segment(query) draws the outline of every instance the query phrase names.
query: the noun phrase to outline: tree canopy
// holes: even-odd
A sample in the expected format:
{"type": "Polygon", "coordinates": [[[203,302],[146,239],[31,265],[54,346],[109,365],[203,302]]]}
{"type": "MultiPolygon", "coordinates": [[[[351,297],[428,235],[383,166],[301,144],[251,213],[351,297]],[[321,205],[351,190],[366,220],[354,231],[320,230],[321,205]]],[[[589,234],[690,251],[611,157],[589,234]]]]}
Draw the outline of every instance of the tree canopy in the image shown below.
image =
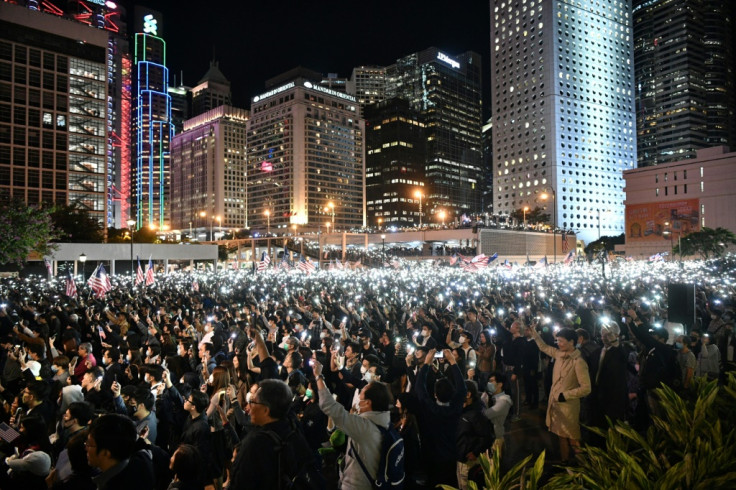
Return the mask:
{"type": "Polygon", "coordinates": [[[687,256],[698,255],[705,260],[723,256],[728,246],[736,244],[736,235],[728,229],[720,227],[713,229],[704,226],[700,231],[694,232],[684,236],[679,239],[679,243],[673,247],[673,254],[677,254],[687,256]]]}
{"type": "Polygon", "coordinates": [[[14,199],[0,203],[0,236],[5,237],[0,242],[0,264],[14,263],[19,265],[23,263],[31,253],[37,253],[41,255],[46,255],[54,248],[52,243],[58,236],[51,219],[50,210],[28,205],[21,201],[14,199]]]}
{"type": "Polygon", "coordinates": [[[69,205],[65,204],[58,204],[54,205],[50,215],[55,229],[58,230],[58,235],[55,241],[62,243],[99,243],[103,242],[104,236],[104,231],[99,221],[91,216],[87,209],[77,203],[69,205]]]}
{"type": "MultiPolygon", "coordinates": [[[[526,212],[526,223],[532,225],[550,223],[550,214],[546,212],[544,208],[538,206],[532,209],[531,209],[526,212]]],[[[515,219],[520,223],[524,223],[524,212],[523,207],[512,212],[510,216],[515,219]]]]}

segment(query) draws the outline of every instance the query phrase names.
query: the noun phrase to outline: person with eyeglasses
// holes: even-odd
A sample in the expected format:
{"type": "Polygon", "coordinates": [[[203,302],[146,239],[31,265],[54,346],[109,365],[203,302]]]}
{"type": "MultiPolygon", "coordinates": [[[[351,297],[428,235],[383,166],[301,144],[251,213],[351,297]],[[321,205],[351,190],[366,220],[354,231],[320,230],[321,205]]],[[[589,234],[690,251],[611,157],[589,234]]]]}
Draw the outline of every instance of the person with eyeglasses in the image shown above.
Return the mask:
{"type": "Polygon", "coordinates": [[[253,488],[274,489],[308,486],[310,488],[324,488],[324,483],[316,466],[314,454],[307,443],[296,417],[291,413],[292,391],[285,382],[275,379],[268,379],[261,382],[257,391],[249,400],[249,407],[251,422],[255,427],[249,432],[241,444],[231,470],[231,489],[253,488]]]}

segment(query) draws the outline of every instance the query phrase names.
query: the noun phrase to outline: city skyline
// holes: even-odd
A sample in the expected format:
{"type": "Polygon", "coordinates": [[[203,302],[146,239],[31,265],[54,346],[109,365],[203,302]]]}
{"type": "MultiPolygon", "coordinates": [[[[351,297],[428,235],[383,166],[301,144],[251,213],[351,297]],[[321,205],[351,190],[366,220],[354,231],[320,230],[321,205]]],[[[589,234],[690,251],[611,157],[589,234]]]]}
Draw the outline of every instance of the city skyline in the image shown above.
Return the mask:
{"type": "MultiPolygon", "coordinates": [[[[490,55],[489,7],[487,2],[463,1],[452,5],[436,0],[422,2],[411,0],[398,4],[384,0],[375,1],[367,11],[334,2],[319,2],[299,16],[296,12],[283,14],[294,9],[300,9],[294,1],[275,3],[228,5],[227,10],[222,7],[202,9],[194,17],[191,11],[167,0],[152,0],[138,4],[161,12],[163,17],[161,33],[169,46],[170,85],[179,85],[183,81],[185,85],[194,86],[206,73],[213,58],[218,61],[220,70],[231,81],[233,106],[248,108],[251,97],[263,92],[265,81],[298,66],[349,78],[354,67],[364,65],[389,65],[409,53],[421,51],[433,45],[453,56],[469,50],[481,53],[485,67],[490,55]],[[197,42],[192,42],[195,26],[197,42]]],[[[483,73],[484,97],[487,93],[488,74],[483,73]]],[[[484,102],[484,115],[489,109],[489,103],[484,102]]],[[[131,14],[133,2],[128,2],[127,9],[131,14]]]]}

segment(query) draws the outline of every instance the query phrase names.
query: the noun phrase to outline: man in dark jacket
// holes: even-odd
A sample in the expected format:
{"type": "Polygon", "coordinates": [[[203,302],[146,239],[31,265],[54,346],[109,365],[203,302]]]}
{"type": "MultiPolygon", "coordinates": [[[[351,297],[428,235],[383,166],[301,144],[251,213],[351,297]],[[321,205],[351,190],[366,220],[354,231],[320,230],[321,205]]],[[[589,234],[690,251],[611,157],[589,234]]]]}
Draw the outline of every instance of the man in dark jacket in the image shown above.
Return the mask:
{"type": "Polygon", "coordinates": [[[256,428],[248,433],[241,445],[231,470],[232,479],[231,488],[237,489],[246,488],[272,489],[285,488],[286,481],[296,480],[296,487],[312,478],[316,478],[314,456],[296,421],[289,413],[292,397],[292,393],[287,384],[280,380],[263,380],[250,402],[251,421],[256,428]]]}
{"type": "MultiPolygon", "coordinates": [[[[206,414],[206,410],[209,405],[209,397],[200,391],[193,390],[184,402],[184,408],[189,414],[183,426],[180,442],[184,444],[190,444],[196,447],[204,460],[202,465],[206,468],[205,475],[206,483],[208,484],[218,477],[214,468],[212,459],[213,453],[212,435],[206,414]]],[[[217,466],[222,466],[219,461],[217,466]]]]}
{"type": "Polygon", "coordinates": [[[511,325],[508,330],[504,328],[498,330],[497,333],[502,345],[502,356],[504,371],[508,379],[508,384],[505,388],[512,398],[513,402],[513,421],[519,420],[520,408],[521,404],[520,397],[520,378],[523,374],[523,354],[525,341],[521,333],[521,329],[523,325],[520,320],[515,320],[511,325]]]}
{"type": "Polygon", "coordinates": [[[464,489],[468,487],[468,470],[479,463],[479,456],[491,446],[492,440],[491,425],[488,419],[483,415],[478,385],[474,381],[466,379],[465,384],[467,391],[459,423],[456,441],[457,451],[457,477],[459,488],[464,489]]]}
{"type": "Polygon", "coordinates": [[[420,412],[423,432],[422,436],[423,447],[427,449],[425,456],[431,487],[441,484],[457,486],[456,467],[456,455],[457,449],[455,443],[460,419],[466,394],[466,389],[462,374],[451,351],[447,348],[443,352],[444,359],[450,364],[447,374],[451,379],[441,378],[436,381],[434,388],[434,397],[431,397],[427,388],[427,376],[431,365],[434,361],[435,349],[431,349],[425,358],[424,363],[417,376],[416,390],[420,405],[420,412]]]}
{"type": "Polygon", "coordinates": [[[94,480],[99,490],[125,490],[133,488],[144,489],[150,489],[154,487],[155,482],[152,462],[149,451],[135,451],[135,447],[137,436],[133,422],[127,417],[117,414],[108,414],[100,417],[93,422],[85,445],[89,464],[94,467],[99,468],[101,472],[94,480]]]}

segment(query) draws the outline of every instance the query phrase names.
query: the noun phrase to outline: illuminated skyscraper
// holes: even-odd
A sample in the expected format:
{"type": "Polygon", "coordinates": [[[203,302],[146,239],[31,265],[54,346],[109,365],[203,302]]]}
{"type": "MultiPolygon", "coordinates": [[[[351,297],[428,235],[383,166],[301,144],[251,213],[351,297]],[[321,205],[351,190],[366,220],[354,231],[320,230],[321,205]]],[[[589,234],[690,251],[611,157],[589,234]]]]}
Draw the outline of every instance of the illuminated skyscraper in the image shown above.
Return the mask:
{"type": "Polygon", "coordinates": [[[386,67],[376,66],[361,66],[353,69],[351,76],[347,83],[346,90],[348,94],[355,96],[359,104],[364,108],[368,105],[385,100],[386,96],[386,67]]]}
{"type": "Polygon", "coordinates": [[[0,1],[0,193],[32,204],[45,203],[79,204],[104,226],[107,214],[108,139],[108,33],[60,18],[61,14],[49,15],[0,1]]]}
{"type": "Polygon", "coordinates": [[[728,0],[635,0],[633,12],[634,19],[637,119],[638,167],[695,158],[697,149],[721,145],[736,147],[736,71],[734,54],[736,30],[736,3],[728,0]]]}
{"type": "Polygon", "coordinates": [[[220,106],[184,122],[183,131],[175,136],[172,143],[171,226],[188,235],[191,229],[194,238],[209,238],[210,225],[217,226],[221,229],[245,228],[246,125],[249,111],[228,106],[220,106]]]}
{"type": "Polygon", "coordinates": [[[192,117],[202,114],[222,105],[229,105],[232,103],[231,92],[231,83],[219,69],[219,62],[212,60],[207,72],[198,83],[195,87],[191,89],[192,97],[192,117]]]}
{"type": "Polygon", "coordinates": [[[482,211],[481,206],[482,177],[481,146],[482,109],[481,92],[481,56],[473,51],[451,56],[433,47],[423,51],[405,56],[386,69],[386,98],[398,97],[409,101],[411,107],[419,112],[426,126],[425,200],[423,214],[431,214],[440,209],[445,211],[449,221],[464,214],[468,216],[482,211]]]}
{"type": "Polygon", "coordinates": [[[365,213],[364,194],[365,187],[364,166],[364,122],[360,116],[360,110],[354,97],[320,86],[321,75],[311,78],[304,76],[315,73],[303,70],[293,70],[283,76],[275,77],[267,87],[267,92],[253,98],[247,136],[248,153],[246,186],[248,226],[265,231],[269,223],[274,232],[279,227],[286,228],[294,224],[316,230],[334,221],[335,229],[342,230],[364,226],[365,213]]]}
{"type": "Polygon", "coordinates": [[[136,9],[137,22],[141,22],[139,31],[135,35],[136,97],[134,122],[136,135],[135,142],[136,166],[133,175],[133,216],[139,228],[145,226],[161,229],[165,226],[169,216],[170,154],[170,145],[174,130],[171,121],[171,97],[168,93],[169,74],[166,65],[166,45],[164,40],[158,36],[160,17],[157,13],[150,11],[140,11],[136,9]]]}
{"type": "MultiPolygon", "coordinates": [[[[493,126],[493,143],[494,213],[507,215],[526,206],[547,208],[550,220],[560,228],[576,230],[584,241],[597,240],[599,211],[601,215],[602,235],[620,235],[624,228],[622,171],[635,167],[636,147],[634,101],[633,37],[630,1],[611,2],[516,0],[492,0],[491,5],[491,91],[493,126]]],[[[559,234],[557,250],[561,250],[559,234]]]]}

